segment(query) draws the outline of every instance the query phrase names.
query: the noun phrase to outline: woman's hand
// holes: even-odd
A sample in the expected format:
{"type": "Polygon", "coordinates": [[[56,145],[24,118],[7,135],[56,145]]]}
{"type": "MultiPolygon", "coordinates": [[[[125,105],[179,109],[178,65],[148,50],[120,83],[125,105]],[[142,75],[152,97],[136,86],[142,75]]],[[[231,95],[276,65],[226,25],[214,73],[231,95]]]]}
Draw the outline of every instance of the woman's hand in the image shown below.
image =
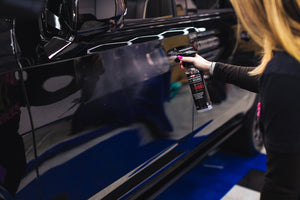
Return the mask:
{"type": "Polygon", "coordinates": [[[197,54],[196,53],[195,57],[183,57],[179,55],[177,58],[180,60],[181,69],[183,69],[182,61],[183,62],[193,63],[195,67],[202,71],[209,71],[211,66],[211,63],[213,62],[208,61],[202,57],[197,54]]]}

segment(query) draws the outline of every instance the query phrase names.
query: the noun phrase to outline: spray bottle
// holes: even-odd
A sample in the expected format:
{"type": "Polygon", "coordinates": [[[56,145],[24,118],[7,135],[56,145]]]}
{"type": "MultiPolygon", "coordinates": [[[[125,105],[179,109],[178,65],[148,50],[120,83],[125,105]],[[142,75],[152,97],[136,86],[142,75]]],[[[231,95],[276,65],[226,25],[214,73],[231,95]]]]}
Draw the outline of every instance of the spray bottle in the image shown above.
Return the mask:
{"type": "MultiPolygon", "coordinates": [[[[203,72],[198,70],[192,63],[184,62],[181,64],[186,68],[186,72],[185,73],[188,79],[188,81],[196,108],[197,112],[203,112],[212,109],[212,105],[204,78],[203,77],[203,72]]],[[[187,50],[189,51],[181,52],[180,54],[181,56],[194,57],[197,52],[193,50],[187,50]]]]}

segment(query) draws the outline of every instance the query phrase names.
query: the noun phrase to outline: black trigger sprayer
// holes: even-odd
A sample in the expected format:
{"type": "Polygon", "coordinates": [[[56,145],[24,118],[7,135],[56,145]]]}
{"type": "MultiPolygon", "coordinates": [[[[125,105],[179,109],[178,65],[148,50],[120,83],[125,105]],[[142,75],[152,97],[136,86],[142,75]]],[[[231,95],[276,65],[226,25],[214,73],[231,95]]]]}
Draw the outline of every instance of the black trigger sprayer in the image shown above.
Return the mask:
{"type": "MultiPolygon", "coordinates": [[[[203,112],[212,109],[212,105],[207,88],[205,80],[203,77],[203,72],[199,70],[191,63],[186,62],[182,62],[182,65],[186,68],[186,72],[185,73],[188,79],[188,82],[190,86],[191,91],[196,108],[197,112],[203,112]]],[[[180,55],[186,57],[193,57],[195,56],[197,52],[193,50],[187,50],[189,51],[180,52],[180,55]]],[[[180,61],[177,57],[174,61],[178,62],[180,61]]]]}

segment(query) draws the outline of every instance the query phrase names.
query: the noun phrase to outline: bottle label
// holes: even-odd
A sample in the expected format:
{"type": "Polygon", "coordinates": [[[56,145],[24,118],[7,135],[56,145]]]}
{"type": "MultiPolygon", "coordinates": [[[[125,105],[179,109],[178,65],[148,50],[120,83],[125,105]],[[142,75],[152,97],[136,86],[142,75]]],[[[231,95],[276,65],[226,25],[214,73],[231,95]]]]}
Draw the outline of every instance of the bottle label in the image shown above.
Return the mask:
{"type": "Polygon", "coordinates": [[[187,74],[188,78],[188,80],[193,96],[197,98],[198,99],[202,99],[203,97],[205,88],[202,77],[200,73],[196,73],[198,74],[187,74]]]}
{"type": "Polygon", "coordinates": [[[195,104],[197,110],[201,110],[211,108],[211,104],[208,96],[203,78],[203,77],[200,72],[198,73],[186,73],[190,87],[193,97],[195,104]]]}

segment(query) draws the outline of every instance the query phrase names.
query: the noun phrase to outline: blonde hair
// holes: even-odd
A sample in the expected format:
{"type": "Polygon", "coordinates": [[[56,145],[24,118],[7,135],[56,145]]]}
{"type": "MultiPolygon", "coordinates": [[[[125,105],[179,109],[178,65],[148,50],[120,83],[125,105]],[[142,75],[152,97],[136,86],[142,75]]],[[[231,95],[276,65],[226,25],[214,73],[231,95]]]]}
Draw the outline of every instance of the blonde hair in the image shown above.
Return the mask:
{"type": "Polygon", "coordinates": [[[273,50],[282,50],[287,52],[300,62],[300,22],[298,18],[297,19],[290,13],[299,14],[300,10],[300,0],[230,0],[243,27],[247,30],[250,35],[263,49],[261,62],[259,66],[254,69],[250,74],[253,75],[261,74],[264,70],[267,64],[273,58],[273,50]]]}

